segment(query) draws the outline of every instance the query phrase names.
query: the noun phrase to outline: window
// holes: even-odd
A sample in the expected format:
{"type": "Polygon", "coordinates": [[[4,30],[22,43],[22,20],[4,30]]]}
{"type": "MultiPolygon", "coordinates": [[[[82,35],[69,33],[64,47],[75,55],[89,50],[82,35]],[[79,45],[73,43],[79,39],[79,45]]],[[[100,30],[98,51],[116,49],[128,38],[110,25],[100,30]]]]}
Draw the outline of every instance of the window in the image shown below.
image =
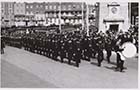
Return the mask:
{"type": "Polygon", "coordinates": [[[51,14],[50,12],[49,17],[52,17],[52,13],[51,14]]]}
{"type": "Polygon", "coordinates": [[[46,17],[48,17],[48,13],[46,13],[46,17]]]}
{"type": "Polygon", "coordinates": [[[71,5],[68,5],[68,8],[71,8],[71,5]]]}
{"type": "Polygon", "coordinates": [[[2,2],[1,4],[1,8],[5,7],[4,6],[2,2]]]}
{"type": "Polygon", "coordinates": [[[33,8],[32,4],[30,7],[31,8],[33,8]]]}
{"type": "Polygon", "coordinates": [[[50,6],[50,9],[52,9],[52,6],[50,6]]]}
{"type": "Polygon", "coordinates": [[[40,5],[41,9],[43,6],[44,5],[40,5]]]}
{"type": "Polygon", "coordinates": [[[55,18],[57,16],[55,12],[54,15],[55,18]]]}
{"type": "Polygon", "coordinates": [[[56,6],[54,4],[54,9],[56,9],[56,6]]]}
{"type": "Polygon", "coordinates": [[[15,5],[18,7],[18,4],[15,5]]]}
{"type": "Polygon", "coordinates": [[[29,8],[28,4],[26,7],[27,8],[29,8]]]}
{"type": "Polygon", "coordinates": [[[29,15],[31,13],[27,11],[26,14],[29,15]]]}
{"type": "Polygon", "coordinates": [[[11,4],[9,2],[9,8],[11,8],[11,4]]]}
{"type": "Polygon", "coordinates": [[[12,13],[12,10],[10,8],[9,13],[12,13]]]}
{"type": "Polygon", "coordinates": [[[62,8],[64,11],[66,9],[65,5],[63,5],[62,8]]]}
{"type": "Polygon", "coordinates": [[[77,9],[81,9],[81,5],[77,5],[77,9]]]}
{"type": "Polygon", "coordinates": [[[31,15],[33,15],[33,12],[30,12],[31,15]]]}
{"type": "Polygon", "coordinates": [[[73,5],[73,9],[77,8],[76,7],[76,5],[73,5]]]}
{"type": "Polygon", "coordinates": [[[43,20],[43,17],[41,17],[41,20],[43,20]]]}
{"type": "Polygon", "coordinates": [[[48,6],[46,6],[46,9],[48,9],[48,6]]]}
{"type": "Polygon", "coordinates": [[[40,6],[36,5],[37,8],[40,6]]]}
{"type": "Polygon", "coordinates": [[[36,20],[39,20],[38,16],[37,18],[36,16],[36,20]]]}
{"type": "Polygon", "coordinates": [[[17,13],[19,13],[19,10],[17,10],[17,13]]]}
{"type": "Polygon", "coordinates": [[[68,5],[67,9],[68,7],[68,10],[71,10],[71,5],[68,5]]]}
{"type": "Polygon", "coordinates": [[[12,2],[10,5],[10,8],[12,8],[12,2]]]}
{"type": "Polygon", "coordinates": [[[0,11],[3,13],[3,10],[0,11]]]}

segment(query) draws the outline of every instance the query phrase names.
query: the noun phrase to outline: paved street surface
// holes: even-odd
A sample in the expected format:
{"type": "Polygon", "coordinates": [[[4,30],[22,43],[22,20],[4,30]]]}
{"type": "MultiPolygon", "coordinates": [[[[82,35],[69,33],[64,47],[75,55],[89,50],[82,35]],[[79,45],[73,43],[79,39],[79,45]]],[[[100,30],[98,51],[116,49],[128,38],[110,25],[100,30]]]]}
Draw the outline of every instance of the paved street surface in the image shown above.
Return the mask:
{"type": "MultiPolygon", "coordinates": [[[[72,65],[68,65],[67,63],[63,63],[63,64],[57,61],[52,60],[44,56],[43,56],[36,54],[20,49],[12,47],[7,46],[4,55],[2,55],[2,80],[2,87],[44,87],[48,88],[52,87],[69,88],[137,88],[138,86],[138,62],[137,58],[132,58],[127,60],[125,64],[126,69],[124,71],[126,72],[115,72],[114,69],[115,65],[113,63],[109,64],[104,60],[102,64],[102,67],[97,67],[96,62],[97,64],[97,59],[92,59],[92,61],[90,62],[82,60],[82,61],[79,68],[76,67],[72,65]]],[[[115,54],[113,54],[110,61],[114,62],[116,58],[115,54]]]]}
{"type": "Polygon", "coordinates": [[[2,71],[3,69],[2,74],[2,85],[0,86],[5,87],[16,87],[20,88],[20,87],[35,88],[33,87],[38,88],[40,88],[45,87],[43,88],[48,87],[48,88],[57,87],[54,85],[49,83],[49,82],[42,80],[36,76],[30,73],[29,72],[17,67],[17,66],[11,64],[3,60],[2,61],[2,71]]]}

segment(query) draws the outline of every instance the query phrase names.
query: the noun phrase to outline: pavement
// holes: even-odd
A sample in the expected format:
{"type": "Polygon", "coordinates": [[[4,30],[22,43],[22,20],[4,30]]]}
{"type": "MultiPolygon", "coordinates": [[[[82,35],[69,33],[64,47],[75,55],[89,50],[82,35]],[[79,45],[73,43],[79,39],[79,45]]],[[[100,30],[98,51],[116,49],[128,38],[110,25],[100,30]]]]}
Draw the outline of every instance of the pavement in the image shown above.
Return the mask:
{"type": "Polygon", "coordinates": [[[25,69],[18,68],[18,67],[3,60],[2,61],[2,74],[1,72],[2,76],[2,82],[1,87],[8,87],[15,88],[13,87],[20,88],[24,88],[22,87],[31,88],[46,88],[44,87],[51,88],[56,88],[56,86],[46,81],[42,80],[38,77],[29,72],[24,70],[25,69]]]}
{"type": "Polygon", "coordinates": [[[111,57],[112,64],[109,64],[104,60],[101,67],[97,67],[97,60],[93,58],[90,62],[88,61],[83,60],[80,64],[79,68],[76,67],[72,65],[68,65],[67,63],[61,63],[40,55],[29,52],[22,49],[6,46],[5,50],[5,54],[2,54],[2,62],[1,60],[2,68],[2,72],[1,70],[2,76],[1,80],[2,86],[3,87],[20,87],[24,88],[28,87],[57,88],[138,88],[138,58],[133,57],[135,58],[128,59],[125,63],[125,65],[126,69],[122,72],[115,72],[114,70],[116,58],[115,54],[114,52],[112,56],[111,57]]]}

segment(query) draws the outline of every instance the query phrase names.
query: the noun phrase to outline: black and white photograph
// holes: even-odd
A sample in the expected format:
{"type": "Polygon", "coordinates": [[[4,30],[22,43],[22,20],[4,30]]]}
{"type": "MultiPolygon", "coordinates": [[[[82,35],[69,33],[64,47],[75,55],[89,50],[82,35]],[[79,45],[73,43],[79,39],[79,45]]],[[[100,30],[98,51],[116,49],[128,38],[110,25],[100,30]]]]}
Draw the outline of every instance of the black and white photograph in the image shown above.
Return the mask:
{"type": "Polygon", "coordinates": [[[0,84],[1,88],[59,88],[79,88],[83,89],[88,88],[99,89],[109,89],[113,88],[118,89],[138,89],[139,61],[138,62],[139,53],[139,38],[139,2],[123,1],[124,2],[111,0],[107,2],[92,0],[79,1],[75,2],[73,0],[65,2],[65,1],[57,0],[53,2],[46,0],[27,1],[17,0],[12,0],[10,1],[0,1],[0,20],[1,18],[0,25],[1,30],[0,33],[1,49],[0,72],[1,80],[0,84]]]}

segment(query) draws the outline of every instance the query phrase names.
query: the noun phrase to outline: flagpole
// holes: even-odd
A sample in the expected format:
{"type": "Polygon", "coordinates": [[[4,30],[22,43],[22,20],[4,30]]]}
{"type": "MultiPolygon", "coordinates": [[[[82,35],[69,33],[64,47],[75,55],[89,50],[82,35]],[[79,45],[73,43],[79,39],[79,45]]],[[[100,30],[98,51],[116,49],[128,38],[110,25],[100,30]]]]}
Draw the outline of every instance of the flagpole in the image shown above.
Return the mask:
{"type": "Polygon", "coordinates": [[[87,15],[86,20],[86,21],[87,29],[86,27],[87,31],[87,36],[89,36],[89,19],[88,21],[89,17],[89,10],[88,3],[86,3],[87,8],[86,6],[87,10],[86,15],[87,13],[86,17],[87,15]]]}
{"type": "Polygon", "coordinates": [[[84,30],[84,13],[83,15],[84,12],[84,8],[83,10],[84,6],[84,2],[82,2],[82,30],[84,30]]]}
{"type": "Polygon", "coordinates": [[[61,33],[61,1],[59,4],[59,29],[61,33]]]}

